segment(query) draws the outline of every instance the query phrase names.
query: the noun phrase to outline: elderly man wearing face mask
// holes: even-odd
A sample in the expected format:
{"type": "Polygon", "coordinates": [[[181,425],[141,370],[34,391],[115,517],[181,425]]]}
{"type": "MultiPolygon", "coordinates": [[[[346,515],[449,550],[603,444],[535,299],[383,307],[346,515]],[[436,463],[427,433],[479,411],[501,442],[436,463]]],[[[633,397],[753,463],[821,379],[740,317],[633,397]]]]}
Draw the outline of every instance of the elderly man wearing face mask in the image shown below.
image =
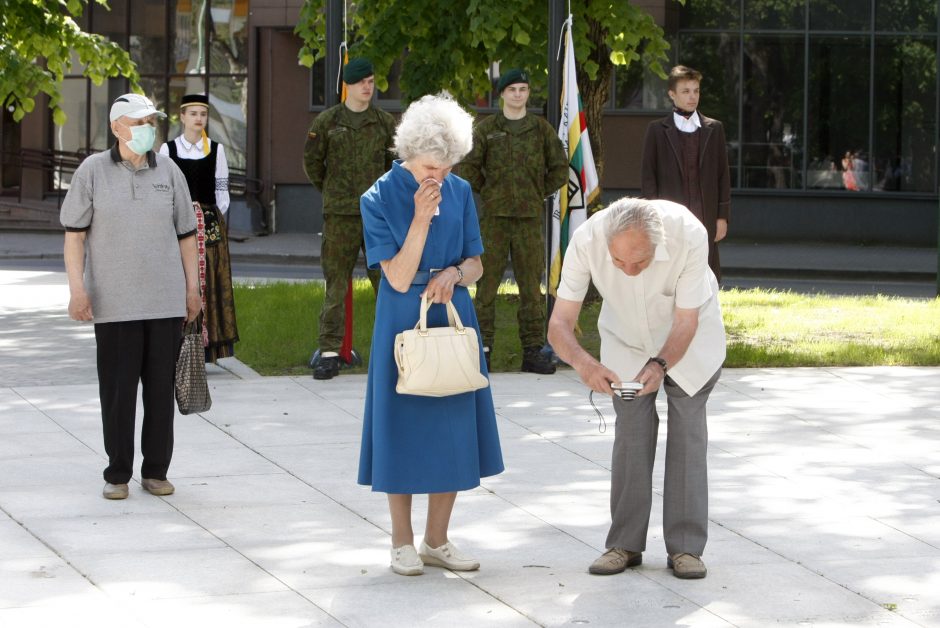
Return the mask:
{"type": "Polygon", "coordinates": [[[144,412],[141,441],[143,459],[140,471],[141,488],[155,495],[170,495],[175,489],[166,477],[173,450],[174,388],[175,361],[180,342],[183,320],[194,320],[201,308],[197,273],[196,222],[188,186],[180,169],[167,157],[153,153],[156,118],[165,117],[146,96],[127,93],[115,100],[110,109],[110,127],[117,141],[110,150],[89,157],[76,169],[59,218],[66,230],[64,256],[70,291],[69,314],[73,320],[93,322],[97,348],[97,366],[105,450],[108,456],[103,494],[108,499],[126,499],[133,470],[136,402],[138,383],[142,384],[144,412]]]}

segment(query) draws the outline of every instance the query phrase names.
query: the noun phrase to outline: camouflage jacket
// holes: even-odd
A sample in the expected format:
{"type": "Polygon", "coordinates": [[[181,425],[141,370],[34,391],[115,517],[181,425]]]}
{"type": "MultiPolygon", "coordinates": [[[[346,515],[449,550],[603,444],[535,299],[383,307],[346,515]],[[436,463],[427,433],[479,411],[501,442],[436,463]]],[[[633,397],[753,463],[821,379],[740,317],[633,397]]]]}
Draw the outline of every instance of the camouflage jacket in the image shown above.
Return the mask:
{"type": "Polygon", "coordinates": [[[568,160],[557,134],[544,118],[529,113],[522,119],[523,125],[519,132],[513,133],[509,130],[506,117],[501,112],[477,121],[473,134],[473,149],[459,165],[458,174],[470,182],[474,191],[482,195],[482,216],[531,218],[544,216],[544,199],[566,185],[568,180],[568,160]]]}
{"type": "Polygon", "coordinates": [[[353,126],[349,109],[341,103],[320,113],[314,120],[309,130],[304,153],[304,168],[308,178],[323,194],[323,214],[359,215],[360,196],[383,174],[391,168],[393,156],[391,151],[396,123],[394,117],[386,112],[371,106],[365,112],[367,118],[358,129],[353,126]]]}

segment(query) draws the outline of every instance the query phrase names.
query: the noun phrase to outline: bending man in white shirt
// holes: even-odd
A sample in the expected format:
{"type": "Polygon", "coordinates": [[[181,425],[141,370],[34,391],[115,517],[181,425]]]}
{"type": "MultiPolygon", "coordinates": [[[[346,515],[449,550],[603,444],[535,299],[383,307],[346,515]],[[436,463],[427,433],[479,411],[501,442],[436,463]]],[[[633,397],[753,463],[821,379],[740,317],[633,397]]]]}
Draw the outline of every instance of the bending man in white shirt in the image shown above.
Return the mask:
{"type": "Polygon", "coordinates": [[[595,214],[575,232],[566,252],[558,294],[548,329],[549,341],[561,359],[576,369],[583,380],[593,391],[612,394],[611,383],[632,380],[644,385],[633,402],[613,397],[617,416],[612,468],[611,505],[612,524],[606,542],[607,551],[590,566],[590,573],[609,576],[642,563],[652,503],[652,476],[659,422],[655,401],[661,384],[667,395],[669,425],[664,486],[664,534],[668,565],[679,578],[703,578],[707,571],[701,559],[707,539],[708,513],[706,400],[718,380],[725,355],[725,336],[718,299],[718,283],[708,264],[708,243],[705,228],[686,208],[673,202],[624,198],[595,214]],[[601,343],[600,363],[581,347],[573,331],[591,280],[604,299],[598,321],[601,343]]]}

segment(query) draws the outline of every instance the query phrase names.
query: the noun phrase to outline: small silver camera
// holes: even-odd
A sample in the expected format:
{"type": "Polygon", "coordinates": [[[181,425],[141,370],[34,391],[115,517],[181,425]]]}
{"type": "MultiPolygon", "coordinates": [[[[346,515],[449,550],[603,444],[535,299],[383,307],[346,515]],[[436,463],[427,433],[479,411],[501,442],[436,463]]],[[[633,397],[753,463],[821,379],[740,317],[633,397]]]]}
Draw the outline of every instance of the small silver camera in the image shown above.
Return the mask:
{"type": "Polygon", "coordinates": [[[643,385],[637,382],[611,382],[611,387],[620,397],[623,401],[632,401],[643,387],[643,385]]]}

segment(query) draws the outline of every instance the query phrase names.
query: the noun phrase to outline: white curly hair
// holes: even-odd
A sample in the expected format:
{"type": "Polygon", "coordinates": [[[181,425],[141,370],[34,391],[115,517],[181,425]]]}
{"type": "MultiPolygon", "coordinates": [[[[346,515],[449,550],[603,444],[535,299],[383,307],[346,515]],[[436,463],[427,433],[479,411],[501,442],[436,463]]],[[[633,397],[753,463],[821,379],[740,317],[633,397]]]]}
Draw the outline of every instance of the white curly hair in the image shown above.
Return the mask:
{"type": "Polygon", "coordinates": [[[396,131],[394,140],[396,153],[405,161],[421,156],[427,156],[446,166],[452,166],[461,160],[472,149],[472,139],[473,117],[446,92],[435,95],[427,95],[412,103],[404,113],[396,131]]]}

